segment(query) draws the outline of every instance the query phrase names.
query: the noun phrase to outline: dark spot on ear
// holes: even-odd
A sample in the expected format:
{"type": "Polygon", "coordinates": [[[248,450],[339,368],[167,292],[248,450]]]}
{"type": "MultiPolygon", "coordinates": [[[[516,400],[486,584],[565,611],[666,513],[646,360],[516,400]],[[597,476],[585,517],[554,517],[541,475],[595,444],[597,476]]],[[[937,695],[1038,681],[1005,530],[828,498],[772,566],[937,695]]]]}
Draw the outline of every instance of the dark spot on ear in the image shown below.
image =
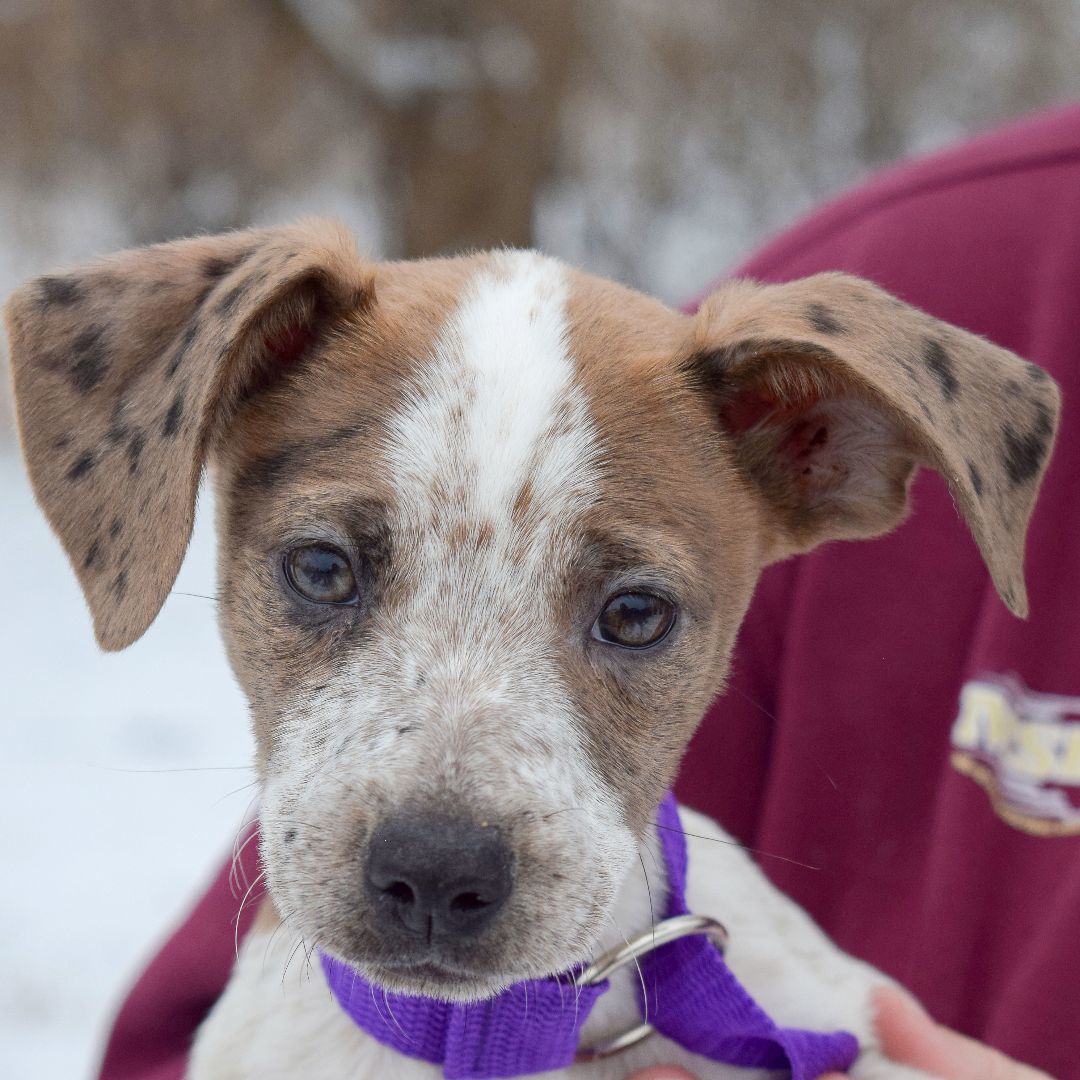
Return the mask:
{"type": "Polygon", "coordinates": [[[100,543],[96,540],[93,541],[88,549],[82,564],[84,569],[90,569],[96,562],[100,554],[100,543]]]}
{"type": "Polygon", "coordinates": [[[72,465],[68,471],[67,476],[67,480],[74,481],[82,478],[93,470],[97,463],[96,456],[93,451],[88,450],[81,455],[72,465]]]}
{"type": "Polygon", "coordinates": [[[69,306],[80,300],[82,293],[81,286],[77,280],[71,277],[51,276],[40,279],[39,284],[40,299],[46,304],[51,305],[69,306]]]}
{"type": "Polygon", "coordinates": [[[231,288],[221,296],[216,305],[217,312],[221,314],[231,314],[248,288],[249,281],[242,281],[231,288]]]}
{"type": "Polygon", "coordinates": [[[1053,431],[1053,424],[1049,409],[1042,402],[1036,402],[1036,421],[1030,431],[1023,435],[1018,435],[1013,427],[1006,425],[1003,431],[1004,441],[1003,463],[1013,486],[1029,481],[1037,475],[1046,456],[1053,431]]]}
{"type": "Polygon", "coordinates": [[[946,400],[954,400],[960,387],[953,371],[953,362],[951,357],[939,341],[933,338],[928,338],[925,342],[923,352],[923,360],[940,384],[942,393],[946,400]]]}
{"type": "Polygon", "coordinates": [[[919,380],[916,370],[912,362],[906,356],[898,354],[894,354],[893,359],[904,371],[910,381],[917,384],[919,380]]]}
{"type": "Polygon", "coordinates": [[[105,430],[105,438],[112,445],[117,445],[125,440],[128,436],[129,430],[123,419],[123,415],[126,408],[126,401],[122,396],[114,406],[111,414],[109,427],[105,430]]]}
{"type": "Polygon", "coordinates": [[[1035,381],[1044,381],[1049,380],[1050,376],[1044,369],[1032,363],[1028,363],[1024,366],[1028,377],[1035,381]]]}
{"type": "Polygon", "coordinates": [[[173,437],[179,429],[180,423],[183,416],[184,398],[182,393],[178,393],[171,404],[165,416],[162,427],[162,433],[164,437],[173,437]]]}
{"type": "Polygon", "coordinates": [[[198,318],[192,318],[189,322],[176,346],[172,357],[166,371],[166,378],[172,378],[185,360],[187,353],[197,334],[200,326],[198,318]]]}
{"type": "Polygon", "coordinates": [[[138,472],[141,454],[145,446],[145,435],[139,431],[135,431],[131,436],[128,445],[127,452],[129,463],[129,474],[133,475],[138,472]]]}
{"type": "Polygon", "coordinates": [[[820,303],[811,303],[806,310],[806,318],[813,328],[822,334],[831,335],[840,335],[848,332],[848,327],[839,321],[832,312],[824,305],[820,303]]]}
{"type": "Polygon", "coordinates": [[[53,440],[52,445],[52,449],[56,451],[62,450],[68,447],[71,442],[71,437],[68,435],[62,435],[53,440]]]}
{"type": "Polygon", "coordinates": [[[114,517],[109,528],[109,538],[114,541],[119,537],[123,527],[123,523],[121,517],[114,517]]]}
{"type": "Polygon", "coordinates": [[[971,483],[976,495],[981,497],[983,490],[983,483],[981,475],[978,469],[973,463],[969,461],[968,466],[969,475],[971,483]]]}
{"type": "Polygon", "coordinates": [[[284,834],[284,841],[287,843],[292,843],[296,838],[297,833],[295,828],[289,828],[284,834]]]}
{"type": "Polygon", "coordinates": [[[240,255],[227,258],[212,256],[205,260],[202,267],[204,276],[213,280],[219,280],[228,275],[246,256],[246,252],[240,255]]]}
{"type": "Polygon", "coordinates": [[[116,600],[119,602],[123,597],[126,591],[128,574],[126,570],[120,570],[111,584],[111,588],[116,600]]]}
{"type": "Polygon", "coordinates": [[[103,343],[104,329],[99,326],[87,329],[76,338],[72,345],[72,353],[74,360],[70,370],[71,378],[76,390],[83,394],[88,393],[97,387],[106,375],[108,368],[106,353],[103,343]]]}

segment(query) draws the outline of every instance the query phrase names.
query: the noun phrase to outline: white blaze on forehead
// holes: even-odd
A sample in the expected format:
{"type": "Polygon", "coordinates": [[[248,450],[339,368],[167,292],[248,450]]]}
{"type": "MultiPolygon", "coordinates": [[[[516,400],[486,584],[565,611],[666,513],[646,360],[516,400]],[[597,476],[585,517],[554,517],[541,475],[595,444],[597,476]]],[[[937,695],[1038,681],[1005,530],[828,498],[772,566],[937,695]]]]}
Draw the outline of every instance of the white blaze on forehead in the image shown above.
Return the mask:
{"type": "Polygon", "coordinates": [[[592,484],[596,439],[567,345],[565,272],[559,263],[529,251],[494,254],[491,268],[480,271],[468,285],[460,305],[440,333],[430,358],[421,358],[423,384],[417,397],[395,421],[390,455],[406,513],[415,512],[434,489],[464,495],[469,517],[498,524],[505,522],[524,481],[529,480],[533,497],[549,519],[572,511],[587,496],[592,484]]]}
{"type": "MultiPolygon", "coordinates": [[[[439,332],[430,357],[419,357],[420,383],[413,399],[390,424],[389,478],[395,489],[395,530],[409,539],[395,548],[400,571],[413,585],[406,602],[394,612],[391,675],[384,694],[390,716],[399,708],[421,722],[424,746],[412,751],[429,755],[448,785],[489,791],[493,806],[505,800],[586,807],[608,798],[585,748],[584,718],[578,714],[554,655],[569,635],[563,606],[553,600],[574,545],[576,519],[595,495],[599,441],[567,342],[565,272],[559,263],[528,251],[495,254],[467,285],[459,305],[439,332]],[[413,671],[424,673],[423,689],[400,686],[401,680],[413,671]],[[527,485],[529,512],[515,514],[515,502],[527,485]]],[[[365,672],[364,694],[373,688],[370,672],[365,672]]]]}

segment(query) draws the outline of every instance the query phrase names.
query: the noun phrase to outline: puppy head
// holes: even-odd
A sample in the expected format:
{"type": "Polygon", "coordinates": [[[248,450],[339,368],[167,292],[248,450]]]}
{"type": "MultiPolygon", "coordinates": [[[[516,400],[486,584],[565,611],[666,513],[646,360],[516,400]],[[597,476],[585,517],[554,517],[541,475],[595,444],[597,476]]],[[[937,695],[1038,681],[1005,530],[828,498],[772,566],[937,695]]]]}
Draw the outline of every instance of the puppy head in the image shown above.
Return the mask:
{"type": "Polygon", "coordinates": [[[911,476],[923,464],[945,475],[1009,607],[1023,613],[1023,534],[1057,423],[1057,390],[1044,374],[998,348],[905,307],[865,282],[833,274],[774,288],[736,282],[710,298],[694,318],[531,253],[500,253],[438,262],[365,266],[333,225],[313,224],[162,245],[23,286],[7,306],[20,430],[35,490],[81,579],[103,647],[120,649],[145,631],[169,591],[188,539],[199,475],[209,459],[219,494],[221,625],[236,673],[251,703],[263,792],[261,837],[271,895],[289,925],[391,989],[465,999],[566,968],[589,954],[694,726],[723,680],[734,636],[762,566],[826,540],[880,534],[903,519],[911,476]]]}

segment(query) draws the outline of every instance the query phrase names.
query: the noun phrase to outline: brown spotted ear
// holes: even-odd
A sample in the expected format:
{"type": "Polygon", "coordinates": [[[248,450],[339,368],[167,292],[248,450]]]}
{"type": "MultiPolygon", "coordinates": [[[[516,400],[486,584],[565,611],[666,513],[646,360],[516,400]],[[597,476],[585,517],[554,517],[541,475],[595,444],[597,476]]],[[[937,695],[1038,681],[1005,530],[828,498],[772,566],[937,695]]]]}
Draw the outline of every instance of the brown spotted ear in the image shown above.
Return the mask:
{"type": "Polygon", "coordinates": [[[770,560],[808,549],[826,540],[874,536],[895,527],[907,513],[909,484],[919,465],[929,466],[943,475],[978,544],[1001,598],[1016,615],[1027,615],[1022,555],[1026,528],[1054,438],[1060,406],[1058,388],[1043,370],[980,338],[931,318],[859,279],[831,272],[776,287],[737,280],[709,297],[698,312],[687,368],[711,396],[742,471],[764,494],[770,518],[770,560]]]}
{"type": "Polygon", "coordinates": [[[5,306],[17,413],[24,453],[37,498],[73,564],[91,609],[98,641],[106,649],[120,649],[136,640],[154,619],[174,581],[190,536],[199,479],[207,452],[243,397],[271,380],[277,368],[298,357],[325,321],[356,308],[372,295],[370,271],[361,264],[349,234],[330,222],[313,221],[286,228],[229,233],[125,252],[71,272],[39,278],[19,288],[5,306]]]}

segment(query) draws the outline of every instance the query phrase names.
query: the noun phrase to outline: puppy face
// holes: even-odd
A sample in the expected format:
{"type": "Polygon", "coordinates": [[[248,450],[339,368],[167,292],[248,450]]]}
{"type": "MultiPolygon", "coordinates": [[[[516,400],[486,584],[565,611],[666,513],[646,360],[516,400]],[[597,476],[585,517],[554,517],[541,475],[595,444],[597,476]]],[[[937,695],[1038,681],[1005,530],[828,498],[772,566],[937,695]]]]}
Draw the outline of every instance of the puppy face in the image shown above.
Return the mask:
{"type": "Polygon", "coordinates": [[[20,429],[33,484],[84,586],[102,645],[121,648],[145,631],[171,586],[188,538],[201,467],[211,462],[219,495],[221,622],[230,657],[251,705],[262,785],[262,851],[272,899],[290,927],[388,989],[469,1000],[520,979],[559,972],[587,957],[606,923],[619,885],[637,866],[637,844],[700,715],[723,683],[734,636],[762,566],[826,540],[877,535],[902,521],[914,470],[926,464],[945,476],[1007,604],[1023,613],[1022,540],[1057,422],[1057,390],[1041,371],[983,341],[913,311],[864,282],[834,274],[771,288],[738,281],[709,298],[695,319],[529,252],[410,264],[366,265],[335,226],[313,224],[162,245],[25,285],[7,306],[20,429]]]}
{"type": "Polygon", "coordinates": [[[377,983],[395,989],[473,996],[578,963],[602,929],[617,887],[637,863],[637,839],[673,775],[680,753],[718,684],[759,564],[756,505],[709,434],[708,413],[669,365],[680,341],[663,324],[627,353],[624,317],[608,324],[596,311],[650,303],[521,252],[476,259],[452,268],[455,279],[429,339],[407,344],[391,337],[413,318],[422,279],[398,285],[390,268],[379,281],[379,313],[340,331],[281,386],[245,407],[219,463],[222,616],[230,654],[253,706],[263,774],[262,835],[270,890],[304,937],[361,964],[377,983]],[[504,908],[484,935],[415,942],[387,930],[372,909],[363,878],[372,836],[381,823],[402,815],[437,814],[490,825],[509,852],[514,885],[504,908]],[[313,591],[308,564],[328,565],[334,593],[313,591]]]}

